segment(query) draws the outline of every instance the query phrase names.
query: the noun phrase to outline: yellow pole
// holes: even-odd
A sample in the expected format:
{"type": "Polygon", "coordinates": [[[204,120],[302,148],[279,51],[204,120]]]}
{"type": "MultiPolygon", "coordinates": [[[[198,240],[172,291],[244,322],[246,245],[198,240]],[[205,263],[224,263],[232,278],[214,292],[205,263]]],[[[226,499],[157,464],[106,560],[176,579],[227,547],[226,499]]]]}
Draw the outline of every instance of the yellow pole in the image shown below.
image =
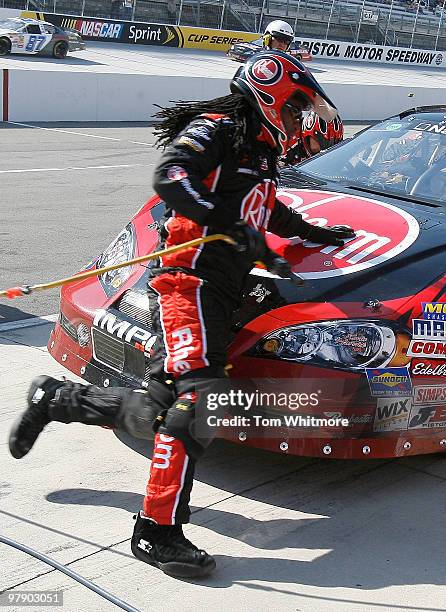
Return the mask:
{"type": "Polygon", "coordinates": [[[12,298],[30,294],[35,291],[41,291],[58,287],[83,280],[95,276],[99,276],[109,271],[155,259],[161,256],[169,255],[188,248],[197,246],[204,243],[220,240],[224,241],[232,245],[237,244],[234,240],[224,234],[214,234],[203,238],[199,238],[159,251],[123,262],[98,269],[90,270],[65,278],[46,283],[38,284],[31,286],[15,287],[4,290],[0,290],[0,297],[12,298]]]}

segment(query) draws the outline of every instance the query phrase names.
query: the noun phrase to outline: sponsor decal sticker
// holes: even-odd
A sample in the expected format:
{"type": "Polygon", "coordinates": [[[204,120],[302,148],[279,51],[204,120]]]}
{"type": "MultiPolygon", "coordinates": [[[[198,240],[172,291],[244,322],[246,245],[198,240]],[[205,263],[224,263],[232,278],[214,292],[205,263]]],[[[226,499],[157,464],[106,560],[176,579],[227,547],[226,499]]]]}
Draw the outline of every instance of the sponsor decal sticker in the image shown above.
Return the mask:
{"type": "Polygon", "coordinates": [[[188,174],[186,170],[184,168],[177,166],[171,166],[167,171],[167,178],[172,181],[180,181],[185,178],[187,178],[188,174]]]}
{"type": "Polygon", "coordinates": [[[412,394],[412,385],[409,373],[407,367],[390,367],[388,368],[366,368],[366,373],[372,396],[381,397],[389,397],[408,396],[412,394]]]}
{"type": "Polygon", "coordinates": [[[415,406],[412,407],[409,422],[409,429],[430,428],[446,428],[446,406],[415,406]]]}
{"type": "Polygon", "coordinates": [[[439,134],[446,134],[446,122],[443,121],[436,124],[428,122],[422,122],[414,126],[412,129],[420,131],[424,131],[439,134]]]}
{"type": "Polygon", "coordinates": [[[348,414],[344,412],[333,412],[325,411],[322,416],[332,419],[347,419],[349,423],[349,427],[359,427],[371,423],[373,419],[373,415],[369,413],[362,414],[358,413],[348,414]]]}
{"type": "Polygon", "coordinates": [[[439,364],[428,361],[422,361],[415,363],[412,362],[411,371],[413,376],[422,377],[435,377],[433,376],[442,377],[446,377],[446,363],[439,364]]]}
{"type": "Polygon", "coordinates": [[[444,359],[446,356],[446,341],[420,340],[411,340],[409,347],[407,351],[407,355],[413,357],[429,357],[434,359],[437,358],[444,359]]]}
{"type": "Polygon", "coordinates": [[[390,399],[384,398],[378,399],[375,414],[373,429],[376,432],[403,430],[407,429],[411,406],[411,397],[402,397],[400,398],[390,399]]]}
{"type": "Polygon", "coordinates": [[[419,385],[414,387],[413,392],[413,404],[418,405],[435,404],[446,403],[446,385],[419,385]]]}
{"type": "Polygon", "coordinates": [[[187,136],[181,136],[178,141],[177,144],[181,145],[185,145],[191,148],[197,152],[203,152],[206,148],[200,143],[196,140],[187,136]]]}
{"type": "Polygon", "coordinates": [[[249,294],[249,296],[255,297],[257,303],[261,303],[267,296],[271,294],[271,292],[263,285],[259,283],[253,289],[249,294]]]}
{"type": "Polygon", "coordinates": [[[429,320],[421,319],[412,319],[413,335],[413,339],[446,340],[446,321],[429,320]]]}
{"type": "MultiPolygon", "coordinates": [[[[326,278],[360,272],[388,261],[398,256],[412,245],[418,237],[419,227],[417,220],[405,211],[385,202],[334,192],[325,192],[314,190],[279,190],[277,195],[280,200],[301,215],[305,221],[317,226],[345,225],[346,221],[356,229],[356,237],[345,241],[343,246],[322,245],[296,238],[289,240],[267,235],[269,245],[281,255],[286,257],[295,267],[295,271],[305,278],[309,279],[326,278]]],[[[255,269],[252,273],[264,276],[272,276],[267,271],[255,269]]]]}
{"type": "Polygon", "coordinates": [[[280,63],[272,57],[266,57],[266,58],[258,60],[248,69],[248,75],[255,83],[268,86],[276,83],[281,77],[283,69],[280,63]]]}
{"type": "Polygon", "coordinates": [[[407,355],[413,357],[429,357],[435,359],[444,359],[446,356],[446,321],[442,320],[420,319],[412,319],[413,332],[413,336],[408,348],[407,355]]]}
{"type": "Polygon", "coordinates": [[[422,313],[423,319],[431,320],[435,320],[446,321],[446,303],[442,302],[422,302],[422,313]]]}

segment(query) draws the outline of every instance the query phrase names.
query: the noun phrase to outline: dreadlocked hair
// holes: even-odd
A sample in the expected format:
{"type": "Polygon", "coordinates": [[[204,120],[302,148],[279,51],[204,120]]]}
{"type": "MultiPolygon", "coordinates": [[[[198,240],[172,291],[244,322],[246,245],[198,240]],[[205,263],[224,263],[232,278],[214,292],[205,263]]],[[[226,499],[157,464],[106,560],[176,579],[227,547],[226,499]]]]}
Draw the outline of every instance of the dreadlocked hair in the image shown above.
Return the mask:
{"type": "MultiPolygon", "coordinates": [[[[254,112],[244,96],[240,94],[230,94],[225,96],[205,101],[180,101],[174,102],[175,106],[163,108],[157,105],[161,110],[152,116],[161,119],[161,123],[155,127],[154,133],[157,138],[156,144],[158,148],[167,146],[193,119],[202,114],[222,114],[233,120],[235,125],[229,127],[233,133],[233,140],[234,148],[238,152],[246,146],[247,136],[253,123],[248,119],[253,116],[254,112]]],[[[228,129],[228,126],[222,125],[220,129],[228,129]]]]}

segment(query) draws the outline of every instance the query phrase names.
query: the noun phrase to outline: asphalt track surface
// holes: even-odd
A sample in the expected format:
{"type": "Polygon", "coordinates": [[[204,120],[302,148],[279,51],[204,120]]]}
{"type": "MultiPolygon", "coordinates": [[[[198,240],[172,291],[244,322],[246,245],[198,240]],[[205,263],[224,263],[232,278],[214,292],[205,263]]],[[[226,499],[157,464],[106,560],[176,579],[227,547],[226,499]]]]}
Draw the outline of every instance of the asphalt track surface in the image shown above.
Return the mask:
{"type": "MultiPolygon", "coordinates": [[[[41,283],[66,277],[76,272],[90,260],[104,250],[137,210],[153,194],[152,173],[161,152],[154,145],[153,127],[139,124],[34,124],[0,123],[0,200],[1,236],[0,288],[41,283]]],[[[58,308],[58,288],[25,297],[0,301],[0,324],[25,318],[55,314],[58,308]]],[[[361,126],[347,126],[348,135],[361,126]]]]}
{"type": "MultiPolygon", "coordinates": [[[[240,64],[229,60],[224,53],[217,53],[209,51],[163,47],[96,42],[88,42],[86,50],[70,54],[63,62],[50,58],[15,55],[2,58],[2,67],[15,69],[88,72],[169,75],[173,78],[179,74],[187,75],[192,77],[203,76],[207,78],[231,78],[240,64]]],[[[378,97],[380,93],[380,84],[390,82],[394,85],[408,86],[445,87],[445,70],[407,65],[383,65],[379,63],[364,62],[335,61],[317,58],[307,64],[321,83],[337,82],[336,83],[376,84],[378,97]]]]}

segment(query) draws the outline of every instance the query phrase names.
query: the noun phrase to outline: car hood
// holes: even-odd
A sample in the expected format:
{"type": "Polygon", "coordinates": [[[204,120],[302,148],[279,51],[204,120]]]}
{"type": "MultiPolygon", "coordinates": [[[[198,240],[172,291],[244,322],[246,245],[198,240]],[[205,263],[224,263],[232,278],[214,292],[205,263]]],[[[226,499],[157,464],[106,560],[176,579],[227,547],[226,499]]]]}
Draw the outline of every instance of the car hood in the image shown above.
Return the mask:
{"type": "Polygon", "coordinates": [[[10,31],[12,30],[0,28],[0,35],[7,35],[9,36],[16,35],[20,34],[20,32],[14,31],[10,31]]]}
{"type": "Polygon", "coordinates": [[[419,205],[406,204],[394,198],[359,194],[350,190],[322,188],[310,189],[297,189],[283,186],[278,195],[279,199],[304,217],[306,221],[319,226],[350,225],[357,233],[356,238],[339,247],[313,244],[299,239],[283,239],[269,234],[268,242],[272,248],[291,262],[294,271],[305,279],[304,286],[298,287],[289,281],[275,277],[263,269],[257,268],[251,272],[240,317],[244,320],[289,304],[322,303],[354,303],[358,304],[356,316],[370,315],[370,311],[362,310],[365,303],[397,301],[399,310],[418,293],[444,276],[445,238],[445,223],[443,209],[434,209],[419,205]]]}

